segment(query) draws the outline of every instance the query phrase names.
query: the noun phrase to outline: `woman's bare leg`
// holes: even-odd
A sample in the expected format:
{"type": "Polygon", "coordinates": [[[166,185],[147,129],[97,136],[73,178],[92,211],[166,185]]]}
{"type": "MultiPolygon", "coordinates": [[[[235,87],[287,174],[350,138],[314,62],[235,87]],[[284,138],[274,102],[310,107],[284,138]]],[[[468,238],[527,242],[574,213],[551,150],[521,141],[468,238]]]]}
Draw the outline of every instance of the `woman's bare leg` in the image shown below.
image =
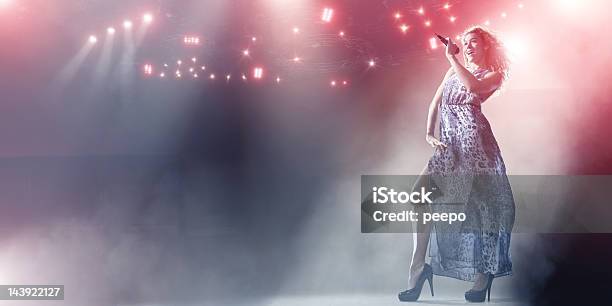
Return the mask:
{"type": "MultiPolygon", "coordinates": [[[[415,287],[417,281],[424,267],[428,245],[432,228],[431,223],[423,224],[421,222],[417,222],[415,230],[413,234],[413,251],[409,275],[409,288],[415,287]]],[[[427,167],[421,173],[419,178],[415,184],[416,189],[420,189],[422,186],[426,186],[426,173],[427,167]]],[[[429,206],[421,204],[422,205],[416,205],[415,210],[419,214],[420,218],[424,212],[428,212],[430,208],[429,206]]]]}

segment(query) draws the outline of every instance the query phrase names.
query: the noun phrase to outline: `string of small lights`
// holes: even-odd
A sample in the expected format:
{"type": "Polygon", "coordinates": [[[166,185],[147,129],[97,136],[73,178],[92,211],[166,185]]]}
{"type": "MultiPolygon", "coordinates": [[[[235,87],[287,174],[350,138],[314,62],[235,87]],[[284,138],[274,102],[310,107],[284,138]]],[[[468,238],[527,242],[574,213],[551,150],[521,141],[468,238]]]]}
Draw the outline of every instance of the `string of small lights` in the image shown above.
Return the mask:
{"type": "MultiPolygon", "coordinates": [[[[205,61],[197,57],[171,59],[157,62],[149,61],[140,64],[143,77],[148,78],[182,80],[208,80],[212,82],[220,79],[227,83],[234,81],[281,84],[285,79],[282,75],[288,71],[302,71],[308,68],[330,73],[338,69],[334,67],[359,66],[366,72],[376,69],[382,65],[380,58],[368,55],[368,51],[358,52],[358,59],[341,59],[334,62],[320,63],[312,62],[300,55],[297,41],[315,40],[309,44],[319,47],[339,44],[360,51],[358,46],[367,45],[361,39],[350,34],[343,25],[334,22],[339,10],[331,6],[324,6],[320,11],[318,24],[335,34],[315,34],[307,35],[299,25],[294,25],[288,30],[293,36],[293,58],[281,60],[282,71],[268,71],[263,64],[254,64],[248,69],[244,69],[238,73],[239,77],[233,79],[232,72],[228,71],[224,73],[208,69],[205,61]]],[[[445,2],[441,4],[421,5],[415,8],[393,9],[389,8],[389,21],[400,35],[408,36],[417,26],[426,29],[434,27],[432,15],[439,14],[445,17],[449,24],[455,24],[461,18],[453,12],[454,3],[445,2]]],[[[239,53],[241,59],[253,60],[257,50],[263,48],[256,34],[246,39],[245,46],[239,53]]],[[[191,33],[182,35],[180,42],[185,49],[193,49],[206,48],[207,43],[206,39],[198,34],[191,33]]],[[[484,18],[476,23],[489,27],[495,18],[504,19],[509,17],[510,8],[499,12],[494,16],[484,18]]],[[[349,77],[343,78],[333,77],[328,82],[329,86],[333,88],[347,87],[351,82],[349,77]]],[[[429,52],[441,48],[441,44],[435,36],[430,36],[425,44],[429,52]]],[[[155,16],[150,13],[146,13],[141,16],[143,26],[147,26],[154,22],[155,16]]],[[[122,22],[123,29],[128,33],[134,26],[134,21],[127,19],[122,22]]],[[[94,45],[98,43],[98,37],[93,34],[88,36],[88,43],[94,45]]],[[[107,35],[111,36],[116,35],[117,31],[115,27],[111,26],[106,29],[107,35]]],[[[515,2],[515,9],[520,10],[525,8],[524,2],[515,2]]],[[[371,31],[386,30],[377,28],[371,31]]],[[[459,35],[455,37],[460,40],[459,35]]]]}

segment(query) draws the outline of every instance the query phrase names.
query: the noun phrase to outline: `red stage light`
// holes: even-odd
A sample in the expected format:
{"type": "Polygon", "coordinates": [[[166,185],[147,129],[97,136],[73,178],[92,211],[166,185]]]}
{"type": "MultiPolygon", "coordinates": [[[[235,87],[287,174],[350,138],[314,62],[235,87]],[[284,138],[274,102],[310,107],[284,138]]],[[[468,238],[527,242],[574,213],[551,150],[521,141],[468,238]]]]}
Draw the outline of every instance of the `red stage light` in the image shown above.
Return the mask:
{"type": "Polygon", "coordinates": [[[374,67],[376,64],[376,62],[372,59],[368,62],[368,66],[370,67],[374,67]]]}
{"type": "Polygon", "coordinates": [[[395,20],[396,19],[400,19],[402,17],[400,12],[396,12],[394,15],[395,20]]]}
{"type": "Polygon", "coordinates": [[[449,18],[450,22],[454,23],[456,21],[456,17],[454,16],[452,16],[449,18]]]}
{"type": "Polygon", "coordinates": [[[322,15],[322,20],[327,23],[331,22],[333,16],[334,10],[330,8],[324,8],[322,15]]]}
{"type": "Polygon", "coordinates": [[[450,10],[450,5],[451,4],[447,3],[444,5],[444,9],[448,10],[449,8],[450,10]]]}
{"type": "Polygon", "coordinates": [[[405,33],[409,30],[409,26],[405,24],[403,24],[400,26],[400,30],[404,33],[405,33]]]}
{"type": "Polygon", "coordinates": [[[301,31],[300,30],[298,27],[294,27],[293,29],[293,33],[296,34],[297,34],[301,31]]]}
{"type": "Polygon", "coordinates": [[[424,15],[425,12],[423,7],[421,7],[418,9],[418,13],[421,15],[424,15]]]}
{"type": "Polygon", "coordinates": [[[344,37],[345,36],[345,32],[344,31],[340,31],[339,34],[340,37],[344,37]]]}
{"type": "Polygon", "coordinates": [[[430,27],[431,25],[431,21],[430,20],[426,20],[424,23],[424,24],[426,27],[430,27]]]}
{"type": "Polygon", "coordinates": [[[330,83],[331,86],[334,87],[336,86],[336,81],[334,80],[333,79],[330,83]]]}
{"type": "Polygon", "coordinates": [[[97,42],[97,37],[93,35],[90,35],[88,39],[89,43],[94,44],[97,42]]]}
{"type": "Polygon", "coordinates": [[[255,67],[257,68],[254,68],[253,75],[255,79],[261,79],[263,76],[263,68],[259,67],[255,67]]]}
{"type": "Polygon", "coordinates": [[[434,37],[433,37],[429,39],[430,48],[433,49],[437,49],[438,45],[437,44],[437,39],[434,37]]]}

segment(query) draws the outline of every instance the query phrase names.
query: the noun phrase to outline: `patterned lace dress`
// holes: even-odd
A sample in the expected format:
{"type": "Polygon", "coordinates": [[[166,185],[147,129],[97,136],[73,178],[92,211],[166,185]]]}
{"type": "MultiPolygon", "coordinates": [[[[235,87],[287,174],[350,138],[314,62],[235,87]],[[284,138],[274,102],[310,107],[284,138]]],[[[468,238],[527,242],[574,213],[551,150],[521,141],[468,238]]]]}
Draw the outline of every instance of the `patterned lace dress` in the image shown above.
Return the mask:
{"type": "MultiPolygon", "coordinates": [[[[434,274],[470,281],[474,280],[477,272],[491,273],[497,277],[511,274],[512,266],[509,251],[511,233],[514,222],[515,208],[512,192],[507,176],[504,162],[488,121],[481,111],[481,105],[492,93],[480,95],[468,91],[456,74],[452,74],[444,84],[442,100],[439,109],[440,139],[448,148],[436,149],[427,166],[426,172],[441,191],[441,196],[435,200],[431,208],[434,212],[463,212],[467,217],[465,221],[448,224],[444,222],[436,222],[431,236],[429,251],[434,274]],[[456,203],[453,205],[445,205],[441,203],[456,203]]],[[[472,72],[476,78],[482,78],[488,71],[483,68],[472,72]]]]}

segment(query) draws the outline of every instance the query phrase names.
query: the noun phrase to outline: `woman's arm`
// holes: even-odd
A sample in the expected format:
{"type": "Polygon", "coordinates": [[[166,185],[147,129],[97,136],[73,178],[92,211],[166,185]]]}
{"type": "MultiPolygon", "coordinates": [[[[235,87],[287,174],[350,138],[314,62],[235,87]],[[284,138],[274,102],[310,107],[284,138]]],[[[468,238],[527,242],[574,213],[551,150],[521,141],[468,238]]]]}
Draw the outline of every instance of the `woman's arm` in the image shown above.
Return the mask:
{"type": "Polygon", "coordinates": [[[447,72],[443,80],[440,85],[439,85],[429,106],[427,120],[426,141],[434,148],[438,146],[445,147],[447,146],[441,142],[434,136],[437,119],[438,110],[442,97],[442,92],[444,85],[445,81],[449,78],[453,71],[451,67],[447,72]]]}
{"type": "Polygon", "coordinates": [[[502,79],[502,74],[498,72],[488,72],[482,79],[478,79],[468,70],[461,64],[452,51],[456,46],[449,37],[449,42],[446,49],[446,56],[450,63],[453,70],[457,73],[458,77],[468,91],[479,94],[484,93],[488,93],[496,89],[500,86],[502,79]]]}

